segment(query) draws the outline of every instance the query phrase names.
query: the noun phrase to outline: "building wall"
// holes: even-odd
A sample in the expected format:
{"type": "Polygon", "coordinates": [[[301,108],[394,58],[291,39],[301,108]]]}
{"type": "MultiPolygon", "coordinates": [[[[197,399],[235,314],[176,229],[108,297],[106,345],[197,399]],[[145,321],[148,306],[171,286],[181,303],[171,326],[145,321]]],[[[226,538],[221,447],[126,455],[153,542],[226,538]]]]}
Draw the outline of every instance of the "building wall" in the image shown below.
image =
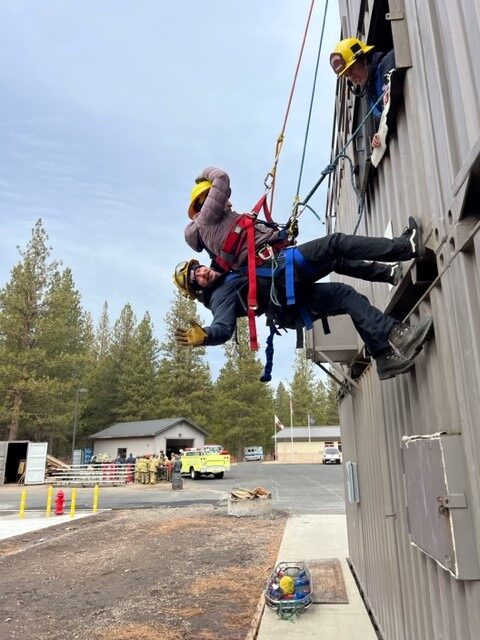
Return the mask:
{"type": "Polygon", "coordinates": [[[113,459],[116,457],[118,448],[127,448],[127,455],[131,452],[134,456],[146,454],[158,454],[161,450],[166,451],[166,443],[168,439],[181,440],[193,440],[193,447],[203,447],[205,443],[205,435],[188,424],[182,422],[156,436],[136,438],[122,438],[100,439],[94,441],[94,455],[99,454],[107,454],[113,459]]]}
{"type": "Polygon", "coordinates": [[[94,455],[103,454],[108,454],[113,461],[116,457],[118,448],[127,448],[127,456],[130,452],[135,456],[139,455],[159,453],[160,449],[155,446],[155,437],[144,437],[142,438],[116,438],[94,441],[94,455]]]}
{"type": "MultiPolygon", "coordinates": [[[[402,437],[417,434],[424,435],[442,431],[463,436],[464,466],[468,482],[467,503],[473,517],[472,529],[478,554],[480,544],[480,431],[477,424],[480,412],[480,237],[477,226],[480,219],[479,177],[480,173],[480,73],[476,55],[480,38],[480,3],[476,0],[449,1],[439,0],[390,0],[390,10],[401,8],[405,14],[412,65],[405,76],[404,103],[397,116],[397,131],[390,140],[388,153],[368,186],[366,209],[357,233],[364,235],[383,235],[390,221],[395,235],[400,233],[411,213],[422,220],[439,274],[432,286],[408,315],[413,322],[432,314],[436,335],[422,350],[411,373],[380,383],[373,364],[358,379],[361,389],[340,399],[343,459],[357,463],[360,497],[359,504],[347,504],[349,547],[353,567],[384,639],[393,640],[477,640],[480,636],[480,580],[457,580],[435,561],[410,543],[401,449],[402,437]]],[[[330,186],[329,203],[336,229],[351,234],[357,222],[357,201],[346,166],[337,173],[330,186]]],[[[399,292],[386,285],[343,279],[367,296],[381,309],[391,309],[399,292]]],[[[340,1],[345,36],[355,35],[362,1],[340,1]]],[[[338,94],[336,127],[351,117],[355,100],[346,101],[338,94]]],[[[366,2],[366,35],[375,2],[366,2]]],[[[416,267],[407,266],[407,280],[414,286],[416,267]]],[[[340,144],[351,131],[347,129],[335,133],[340,144]]]]}
{"type": "MultiPolygon", "coordinates": [[[[293,444],[289,441],[281,441],[277,442],[277,446],[278,462],[283,463],[318,463],[322,462],[325,443],[320,441],[303,442],[294,440],[293,444]]],[[[338,448],[340,442],[332,439],[329,443],[338,448]]]]}
{"type": "Polygon", "coordinates": [[[193,440],[192,447],[200,448],[204,446],[205,442],[205,435],[184,422],[179,424],[167,431],[160,434],[155,438],[155,451],[157,452],[161,450],[166,451],[166,442],[171,439],[176,440],[193,440]]]}

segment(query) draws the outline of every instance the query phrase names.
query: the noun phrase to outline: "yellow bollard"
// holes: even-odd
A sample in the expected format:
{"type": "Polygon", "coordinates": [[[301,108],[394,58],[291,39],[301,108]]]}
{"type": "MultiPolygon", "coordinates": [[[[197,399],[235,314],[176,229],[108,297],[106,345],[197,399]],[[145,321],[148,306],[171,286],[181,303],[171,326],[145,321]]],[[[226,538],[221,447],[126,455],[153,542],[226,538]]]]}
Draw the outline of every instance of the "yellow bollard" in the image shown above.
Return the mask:
{"type": "Polygon", "coordinates": [[[23,520],[25,513],[26,500],[27,492],[26,488],[23,488],[21,492],[20,504],[19,513],[19,518],[23,520]]]}
{"type": "Polygon", "coordinates": [[[95,484],[93,495],[93,513],[97,513],[98,509],[99,495],[99,486],[95,484]]]}
{"type": "Polygon", "coordinates": [[[53,485],[50,485],[48,489],[47,498],[45,517],[49,517],[51,514],[51,508],[53,496],[53,485]]]}
{"type": "Polygon", "coordinates": [[[74,518],[75,514],[76,504],[77,488],[73,488],[72,491],[71,496],[70,517],[72,519],[74,518]]]}

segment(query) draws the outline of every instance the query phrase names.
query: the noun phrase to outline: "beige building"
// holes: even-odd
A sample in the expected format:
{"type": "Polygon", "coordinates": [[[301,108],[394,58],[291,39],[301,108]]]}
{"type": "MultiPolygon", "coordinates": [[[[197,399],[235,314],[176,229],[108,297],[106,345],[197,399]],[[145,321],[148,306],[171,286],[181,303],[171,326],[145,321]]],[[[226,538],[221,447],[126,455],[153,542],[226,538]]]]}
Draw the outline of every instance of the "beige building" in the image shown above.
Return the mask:
{"type": "Polygon", "coordinates": [[[323,458],[323,454],[325,447],[329,446],[336,447],[341,451],[341,435],[339,426],[304,426],[300,427],[290,427],[277,432],[276,436],[272,436],[272,441],[276,442],[276,459],[282,463],[321,463],[323,458]]]}
{"type": "Polygon", "coordinates": [[[117,423],[89,437],[93,442],[94,455],[106,454],[113,460],[119,455],[125,457],[131,454],[135,456],[147,454],[158,454],[161,450],[169,454],[173,452],[177,453],[181,449],[204,446],[207,432],[183,417],[154,420],[117,423]]]}

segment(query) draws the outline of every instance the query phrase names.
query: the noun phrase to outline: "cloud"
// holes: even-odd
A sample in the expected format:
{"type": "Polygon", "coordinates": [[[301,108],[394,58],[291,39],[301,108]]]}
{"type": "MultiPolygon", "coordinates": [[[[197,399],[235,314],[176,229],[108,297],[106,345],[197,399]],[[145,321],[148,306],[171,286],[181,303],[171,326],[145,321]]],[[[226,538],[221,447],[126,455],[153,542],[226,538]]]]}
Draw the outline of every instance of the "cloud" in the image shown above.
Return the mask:
{"type": "MultiPolygon", "coordinates": [[[[2,157],[0,161],[0,219],[3,230],[0,239],[0,283],[5,282],[18,256],[16,245],[25,246],[36,218],[42,217],[56,257],[71,269],[85,307],[97,319],[106,298],[113,317],[129,301],[139,318],[149,309],[159,338],[164,335],[163,319],[172,299],[171,273],[176,263],[192,254],[183,239],[188,196],[194,177],[207,165],[223,166],[231,175],[236,210],[249,209],[264,190],[263,180],[272,165],[276,140],[281,129],[310,1],[300,0],[230,3],[190,0],[174,3],[118,0],[38,3],[28,0],[2,3],[0,7],[0,33],[5,54],[0,58],[2,157]]],[[[278,167],[274,216],[282,222],[288,218],[296,191],[322,16],[318,8],[314,16],[278,167]]],[[[335,80],[326,60],[340,30],[336,9],[332,7],[321,66],[321,77],[314,109],[301,192],[307,193],[329,160],[335,80]]],[[[274,373],[277,380],[290,378],[294,353],[294,335],[278,340],[274,373]]],[[[322,226],[308,210],[301,218],[301,241],[325,233],[322,226]]],[[[220,368],[224,350],[215,347],[209,357],[214,372],[220,368]]],[[[310,203],[323,215],[325,191],[323,187],[310,203]]]]}

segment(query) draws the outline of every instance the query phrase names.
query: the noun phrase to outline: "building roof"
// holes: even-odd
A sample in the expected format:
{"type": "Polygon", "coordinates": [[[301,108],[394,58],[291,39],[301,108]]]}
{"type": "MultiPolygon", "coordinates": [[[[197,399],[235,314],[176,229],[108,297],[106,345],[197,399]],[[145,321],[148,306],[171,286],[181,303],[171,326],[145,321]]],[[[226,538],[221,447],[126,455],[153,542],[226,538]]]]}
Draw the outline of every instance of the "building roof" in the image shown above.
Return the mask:
{"type": "MultiPolygon", "coordinates": [[[[292,439],[297,441],[320,440],[339,440],[341,436],[340,426],[336,425],[331,426],[312,426],[309,428],[308,426],[292,427],[285,427],[283,430],[277,431],[276,437],[277,441],[283,441],[292,439]]],[[[272,439],[276,438],[272,435],[272,439]]]]}
{"type": "Polygon", "coordinates": [[[137,421],[117,423],[88,437],[91,439],[101,439],[124,438],[155,436],[175,426],[180,423],[185,423],[207,436],[207,432],[189,420],[183,417],[170,418],[155,420],[137,421]]]}

